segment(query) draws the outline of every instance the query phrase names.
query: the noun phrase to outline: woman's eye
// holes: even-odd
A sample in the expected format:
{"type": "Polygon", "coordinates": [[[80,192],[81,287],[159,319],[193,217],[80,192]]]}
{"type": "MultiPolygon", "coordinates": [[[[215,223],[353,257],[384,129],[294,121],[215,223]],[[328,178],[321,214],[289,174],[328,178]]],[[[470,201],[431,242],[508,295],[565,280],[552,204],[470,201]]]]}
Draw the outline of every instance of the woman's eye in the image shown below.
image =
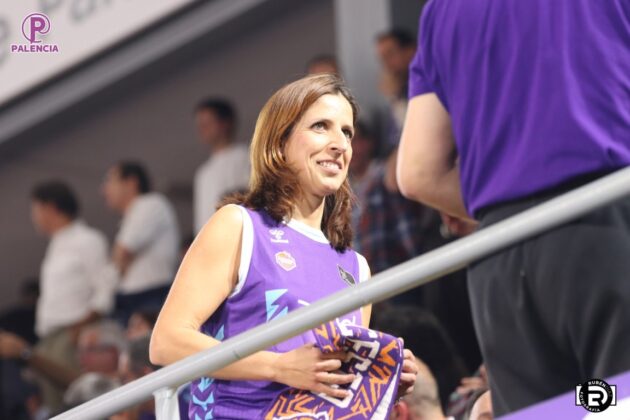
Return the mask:
{"type": "Polygon", "coordinates": [[[326,124],[323,122],[315,122],[317,123],[313,124],[312,128],[319,130],[322,130],[326,128],[326,124]]]}
{"type": "Polygon", "coordinates": [[[353,138],[353,132],[350,130],[343,130],[345,136],[350,140],[353,138]]]}

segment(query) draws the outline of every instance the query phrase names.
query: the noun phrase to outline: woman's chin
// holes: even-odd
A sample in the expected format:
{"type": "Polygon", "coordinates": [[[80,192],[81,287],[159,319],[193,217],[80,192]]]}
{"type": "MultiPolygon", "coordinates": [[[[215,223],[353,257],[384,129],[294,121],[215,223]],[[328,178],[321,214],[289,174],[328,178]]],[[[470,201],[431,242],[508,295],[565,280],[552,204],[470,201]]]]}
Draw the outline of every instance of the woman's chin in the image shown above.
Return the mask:
{"type": "Polygon", "coordinates": [[[343,183],[332,180],[328,182],[320,182],[315,185],[311,184],[310,188],[304,190],[309,191],[309,195],[315,196],[319,198],[323,199],[327,196],[335,194],[341,187],[343,183]]]}
{"type": "Polygon", "coordinates": [[[333,195],[339,190],[339,187],[327,187],[325,188],[319,188],[313,195],[323,200],[324,198],[328,196],[333,195]]]}

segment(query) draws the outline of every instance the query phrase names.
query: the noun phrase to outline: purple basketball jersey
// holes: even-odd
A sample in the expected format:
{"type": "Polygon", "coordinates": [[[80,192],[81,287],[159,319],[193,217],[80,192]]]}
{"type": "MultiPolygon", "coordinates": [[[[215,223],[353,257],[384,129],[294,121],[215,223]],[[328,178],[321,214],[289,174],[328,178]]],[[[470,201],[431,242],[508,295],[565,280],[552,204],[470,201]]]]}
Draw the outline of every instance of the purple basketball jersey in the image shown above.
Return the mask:
{"type": "MultiPolygon", "coordinates": [[[[319,231],[320,238],[293,222],[277,224],[265,213],[248,209],[242,213],[244,218],[242,260],[238,284],[233,293],[202,326],[201,331],[219,340],[230,338],[256,326],[284,316],[289,312],[311,303],[360,281],[360,274],[358,254],[351,250],[341,253],[335,251],[319,231]],[[250,263],[246,263],[251,250],[250,263]]],[[[191,420],[224,419],[256,419],[277,394],[287,388],[283,384],[261,381],[231,381],[200,378],[192,383],[189,416],[191,420]]],[[[316,343],[314,332],[309,331],[273,346],[267,350],[275,352],[288,352],[308,343],[316,343]]],[[[361,314],[359,309],[339,319],[361,325],[361,314]]]]}

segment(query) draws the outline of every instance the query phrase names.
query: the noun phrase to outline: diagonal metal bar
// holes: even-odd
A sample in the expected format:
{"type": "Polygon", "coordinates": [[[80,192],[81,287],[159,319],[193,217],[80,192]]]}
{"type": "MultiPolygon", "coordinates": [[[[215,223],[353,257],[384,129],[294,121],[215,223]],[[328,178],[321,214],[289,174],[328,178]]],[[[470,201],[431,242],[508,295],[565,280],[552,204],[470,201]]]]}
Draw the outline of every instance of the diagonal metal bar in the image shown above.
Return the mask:
{"type": "Polygon", "coordinates": [[[238,360],[341,315],[372,302],[378,302],[429,282],[466,266],[470,263],[578,217],[630,194],[630,168],[625,168],[482,230],[378,274],[372,280],[334,294],[311,305],[300,309],[278,320],[259,326],[226,341],[215,347],[196,354],[99,397],[54,418],[60,420],[81,420],[105,418],[128,407],[150,399],[154,391],[178,385],[217,370],[238,360]]]}

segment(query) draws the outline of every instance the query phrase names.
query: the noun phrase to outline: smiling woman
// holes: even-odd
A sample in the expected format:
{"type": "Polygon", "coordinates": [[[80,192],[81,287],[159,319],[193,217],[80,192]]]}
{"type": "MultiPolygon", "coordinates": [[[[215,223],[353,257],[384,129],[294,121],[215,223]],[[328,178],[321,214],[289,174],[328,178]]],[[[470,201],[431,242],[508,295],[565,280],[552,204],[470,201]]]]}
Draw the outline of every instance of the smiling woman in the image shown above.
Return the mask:
{"type": "MultiPolygon", "coordinates": [[[[202,350],[215,346],[221,341],[277,318],[369,277],[369,269],[364,258],[350,249],[352,233],[350,226],[351,192],[346,176],[352,155],[351,143],[357,111],[355,101],[340,79],[331,75],[318,75],[301,79],[282,88],[272,96],[263,108],[257,121],[251,148],[252,176],[248,194],[234,196],[214,214],[194,241],[183,262],[154,330],[151,345],[151,360],[157,364],[169,364],[202,350]]],[[[337,372],[346,356],[345,352],[323,353],[313,345],[317,340],[311,330],[239,361],[194,382],[191,387],[190,418],[241,419],[260,418],[275,396],[289,387],[321,393],[334,398],[346,398],[349,392],[337,386],[354,382],[356,375],[337,372]]],[[[337,319],[338,323],[368,326],[371,308],[367,306],[337,319]]],[[[406,390],[416,380],[410,352],[402,368],[401,389],[406,390]]]]}
{"type": "Polygon", "coordinates": [[[256,209],[265,209],[276,222],[291,218],[302,219],[309,211],[303,206],[308,204],[319,207],[323,203],[323,213],[319,222],[315,213],[310,221],[316,229],[321,229],[336,250],[342,251],[349,247],[352,239],[350,216],[352,194],[347,178],[347,170],[352,154],[350,143],[359,106],[347,88],[338,77],[328,74],[304,78],[288,85],[276,92],[263,108],[258,118],[251,147],[252,175],[249,194],[231,201],[256,209]]]}

